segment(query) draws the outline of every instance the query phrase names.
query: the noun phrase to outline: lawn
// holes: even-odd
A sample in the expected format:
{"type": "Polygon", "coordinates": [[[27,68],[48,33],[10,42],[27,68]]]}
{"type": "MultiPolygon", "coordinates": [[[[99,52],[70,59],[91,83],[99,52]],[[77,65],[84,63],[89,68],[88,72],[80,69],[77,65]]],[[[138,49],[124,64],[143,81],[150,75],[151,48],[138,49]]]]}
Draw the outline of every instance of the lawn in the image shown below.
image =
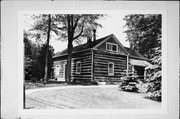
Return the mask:
{"type": "Polygon", "coordinates": [[[160,108],[161,104],[161,103],[144,98],[145,94],[127,92],[121,91],[118,90],[118,87],[113,85],[113,86],[65,86],[53,88],[35,89],[26,90],[26,107],[27,109],[31,108],[42,109],[61,108],[66,109],[82,109],[86,108],[105,109],[111,109],[109,108],[116,109],[114,108],[121,109],[134,109],[155,108],[160,108]]]}

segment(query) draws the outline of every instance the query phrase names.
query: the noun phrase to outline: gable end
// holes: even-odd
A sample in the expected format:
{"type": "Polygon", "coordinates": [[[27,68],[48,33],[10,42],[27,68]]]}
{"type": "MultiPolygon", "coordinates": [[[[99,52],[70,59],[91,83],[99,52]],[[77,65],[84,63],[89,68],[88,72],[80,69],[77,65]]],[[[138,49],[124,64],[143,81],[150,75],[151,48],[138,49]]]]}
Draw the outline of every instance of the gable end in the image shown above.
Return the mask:
{"type": "Polygon", "coordinates": [[[114,54],[128,55],[129,54],[124,47],[119,41],[119,40],[112,34],[110,35],[105,39],[101,42],[97,44],[97,45],[92,48],[95,49],[106,52],[114,54]]]}

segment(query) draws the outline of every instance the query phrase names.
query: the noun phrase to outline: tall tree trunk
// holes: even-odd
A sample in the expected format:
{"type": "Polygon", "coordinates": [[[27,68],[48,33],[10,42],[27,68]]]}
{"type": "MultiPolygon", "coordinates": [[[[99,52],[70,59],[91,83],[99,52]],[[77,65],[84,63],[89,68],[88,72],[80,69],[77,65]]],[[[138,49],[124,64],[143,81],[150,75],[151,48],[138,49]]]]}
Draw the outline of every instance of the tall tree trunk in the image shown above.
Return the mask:
{"type": "Polygon", "coordinates": [[[67,15],[68,25],[68,54],[67,61],[66,76],[66,81],[67,83],[71,83],[71,63],[72,61],[71,62],[72,58],[73,44],[72,45],[73,39],[74,34],[73,36],[74,33],[73,28],[73,15],[67,15]]]}
{"type": "Polygon", "coordinates": [[[72,54],[73,46],[71,41],[69,42],[68,43],[68,55],[67,62],[67,66],[66,70],[67,68],[66,73],[67,74],[66,77],[67,75],[66,80],[68,83],[71,83],[71,66],[72,54]]]}
{"type": "Polygon", "coordinates": [[[45,63],[45,68],[44,79],[44,83],[47,83],[48,77],[48,64],[49,50],[49,44],[50,38],[51,24],[51,16],[49,13],[48,17],[49,21],[48,19],[48,25],[47,38],[46,46],[46,50],[45,54],[46,52],[45,63]]]}

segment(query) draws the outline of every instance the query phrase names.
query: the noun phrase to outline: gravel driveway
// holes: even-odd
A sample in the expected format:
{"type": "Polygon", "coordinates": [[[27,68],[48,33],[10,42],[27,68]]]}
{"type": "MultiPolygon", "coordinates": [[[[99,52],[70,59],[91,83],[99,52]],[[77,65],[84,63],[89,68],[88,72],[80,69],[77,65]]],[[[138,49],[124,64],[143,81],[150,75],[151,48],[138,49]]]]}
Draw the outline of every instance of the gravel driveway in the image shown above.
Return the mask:
{"type": "Polygon", "coordinates": [[[38,89],[26,90],[26,99],[25,104],[27,109],[31,108],[42,109],[60,108],[67,109],[83,109],[88,108],[102,109],[106,108],[111,109],[109,108],[116,109],[114,108],[121,109],[134,109],[155,108],[159,108],[161,107],[161,103],[144,98],[144,94],[126,92],[122,91],[119,91],[117,86],[67,86],[65,87],[57,87],[38,89]]]}

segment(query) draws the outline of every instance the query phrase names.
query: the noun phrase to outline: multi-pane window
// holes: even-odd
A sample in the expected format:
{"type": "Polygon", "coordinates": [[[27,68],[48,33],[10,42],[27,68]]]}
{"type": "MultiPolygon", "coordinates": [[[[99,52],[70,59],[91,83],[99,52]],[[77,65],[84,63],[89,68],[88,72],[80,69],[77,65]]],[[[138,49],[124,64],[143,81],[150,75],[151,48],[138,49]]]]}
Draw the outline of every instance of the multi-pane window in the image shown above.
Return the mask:
{"type": "Polygon", "coordinates": [[[56,65],[55,74],[58,75],[59,75],[60,67],[59,65],[56,65]]]}
{"type": "Polygon", "coordinates": [[[77,62],[76,63],[76,73],[79,74],[80,74],[81,70],[81,62],[79,61],[77,62]]]}
{"type": "Polygon", "coordinates": [[[114,75],[114,63],[110,62],[108,64],[108,75],[114,75]]]}
{"type": "Polygon", "coordinates": [[[118,45],[113,43],[108,43],[107,41],[106,46],[106,50],[111,51],[117,52],[118,50],[118,45]]]}

